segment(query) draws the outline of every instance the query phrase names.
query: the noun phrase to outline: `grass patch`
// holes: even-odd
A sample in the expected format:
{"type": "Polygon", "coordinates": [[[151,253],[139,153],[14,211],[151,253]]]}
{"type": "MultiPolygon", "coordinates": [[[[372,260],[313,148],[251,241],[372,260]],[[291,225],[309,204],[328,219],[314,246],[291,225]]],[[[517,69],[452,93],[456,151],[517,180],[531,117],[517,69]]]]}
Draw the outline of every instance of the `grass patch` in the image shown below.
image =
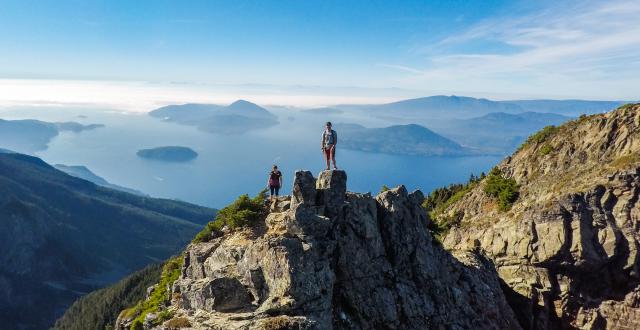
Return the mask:
{"type": "Polygon", "coordinates": [[[251,226],[259,220],[265,211],[266,190],[263,190],[251,199],[246,193],[238,197],[235,201],[218,212],[214,221],[209,222],[202,231],[197,234],[193,240],[192,243],[207,242],[212,238],[212,234],[219,231],[226,226],[231,229],[234,229],[247,226],[251,226]]]}
{"type": "Polygon", "coordinates": [[[391,190],[390,189],[387,185],[383,185],[380,190],[380,194],[381,193],[391,190]]]}
{"type": "Polygon", "coordinates": [[[165,310],[160,310],[170,302],[170,294],[169,287],[179,278],[184,259],[181,255],[168,260],[164,265],[159,281],[147,300],[140,301],[137,305],[124,311],[124,317],[135,317],[132,323],[131,330],[143,329],[144,320],[149,313],[157,313],[156,325],[172,318],[172,314],[165,310]]]}
{"type": "Polygon", "coordinates": [[[541,130],[528,137],[526,141],[518,148],[518,151],[522,150],[525,147],[529,145],[542,143],[546,141],[557,132],[558,132],[559,128],[552,125],[550,125],[545,127],[541,130]]]}
{"type": "Polygon", "coordinates": [[[554,149],[552,146],[546,143],[539,149],[539,154],[543,156],[550,154],[554,149]]]}
{"type": "Polygon", "coordinates": [[[510,210],[513,204],[519,198],[519,187],[514,179],[510,178],[504,178],[501,172],[498,168],[494,168],[487,177],[485,183],[484,192],[489,196],[497,200],[498,202],[498,209],[501,211],[506,211],[510,210]]]}

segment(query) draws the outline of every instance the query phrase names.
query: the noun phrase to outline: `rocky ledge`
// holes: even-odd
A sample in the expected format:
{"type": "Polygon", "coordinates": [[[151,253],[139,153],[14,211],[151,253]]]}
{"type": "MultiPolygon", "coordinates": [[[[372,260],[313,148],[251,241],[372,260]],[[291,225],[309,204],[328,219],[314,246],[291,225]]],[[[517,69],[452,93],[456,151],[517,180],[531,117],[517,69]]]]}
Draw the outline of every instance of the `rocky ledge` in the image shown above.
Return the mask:
{"type": "MultiPolygon", "coordinates": [[[[194,329],[418,329],[437,328],[460,329],[520,329],[519,325],[501,290],[498,276],[491,263],[473,251],[451,255],[438,244],[427,230],[428,218],[420,204],[424,198],[420,191],[409,193],[403,185],[377,195],[351,193],[346,190],[346,173],[342,171],[324,171],[316,179],[308,171],[297,171],[295,175],[293,195],[278,201],[262,224],[253,228],[229,232],[208,242],[189,245],[184,254],[184,265],[179,278],[172,286],[172,298],[168,308],[174,319],[179,318],[194,329]]],[[[117,328],[125,329],[130,321],[122,318],[117,321],[117,328]]],[[[169,320],[154,329],[168,329],[169,320]]]]}

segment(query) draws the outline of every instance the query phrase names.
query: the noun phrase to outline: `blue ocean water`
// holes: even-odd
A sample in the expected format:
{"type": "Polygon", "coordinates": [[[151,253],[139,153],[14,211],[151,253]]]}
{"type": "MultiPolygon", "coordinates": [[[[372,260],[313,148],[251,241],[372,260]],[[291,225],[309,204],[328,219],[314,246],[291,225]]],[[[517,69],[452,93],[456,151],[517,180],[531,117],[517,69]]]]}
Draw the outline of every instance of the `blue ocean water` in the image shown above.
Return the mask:
{"type": "MultiPolygon", "coordinates": [[[[71,120],[87,124],[98,122],[106,127],[79,133],[64,132],[51,141],[48,149],[35,154],[51,164],[83,165],[112,183],[136,189],[156,197],[172,198],[218,208],[224,206],[243,193],[255,194],[266,186],[271,164],[278,164],[284,176],[283,194],[290,193],[293,174],[296,169],[310,170],[316,175],[325,167],[320,148],[320,138],[325,118],[293,112],[279,113],[281,124],[270,128],[238,135],[225,135],[202,132],[192,127],[165,122],[143,114],[130,114],[107,110],[23,110],[0,111],[0,118],[34,118],[51,121],[71,120]],[[189,147],[200,153],[197,159],[185,163],[171,163],[138,158],[135,153],[138,149],[177,144],[189,147]]],[[[502,159],[497,156],[448,157],[423,157],[370,153],[343,149],[338,145],[337,156],[338,166],[347,171],[349,191],[378,193],[382,185],[393,186],[404,184],[409,190],[420,189],[426,194],[433,189],[447,184],[466,181],[471,173],[486,172],[502,159]]],[[[348,122],[366,123],[367,119],[346,117],[333,119],[348,122]]]]}

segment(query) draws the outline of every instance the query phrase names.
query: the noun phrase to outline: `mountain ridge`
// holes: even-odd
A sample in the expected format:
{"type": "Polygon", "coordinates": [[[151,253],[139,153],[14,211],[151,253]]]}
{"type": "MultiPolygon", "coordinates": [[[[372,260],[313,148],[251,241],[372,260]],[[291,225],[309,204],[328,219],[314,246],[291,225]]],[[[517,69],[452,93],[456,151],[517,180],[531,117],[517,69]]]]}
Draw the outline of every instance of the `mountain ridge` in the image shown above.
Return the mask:
{"type": "Polygon", "coordinates": [[[238,100],[227,106],[212,104],[204,104],[190,103],[179,105],[171,105],[162,107],[149,112],[150,116],[162,119],[166,121],[185,125],[194,126],[203,131],[212,133],[229,134],[239,134],[253,130],[267,128],[277,124],[277,117],[266,109],[246,100],[238,100]]]}
{"type": "Polygon", "coordinates": [[[176,267],[162,277],[171,279],[166,286],[156,286],[148,299],[121,313],[114,328],[121,330],[143,326],[149,329],[163,329],[174,324],[200,329],[374,329],[380,328],[419,329],[434,327],[520,329],[518,324],[502,293],[495,271],[476,253],[463,253],[454,257],[433,241],[426,228],[427,216],[420,204],[423,198],[420,191],[409,193],[403,185],[375,196],[347,192],[345,171],[322,171],[316,180],[308,171],[296,171],[292,197],[282,198],[249,228],[231,229],[223,228],[202,241],[192,243],[180,257],[176,267]],[[154,310],[142,310],[146,307],[157,306],[154,310]]]}
{"type": "Polygon", "coordinates": [[[3,252],[0,256],[0,286],[7,295],[0,295],[0,322],[24,329],[40,329],[49,327],[78,296],[108,284],[152,262],[163,260],[183,247],[200,228],[215,214],[215,210],[181,202],[139,196],[98,186],[88,181],[68,175],[36,157],[15,153],[0,155],[0,248],[3,252]],[[40,307],[33,311],[34,304],[40,307]]]}
{"type": "Polygon", "coordinates": [[[520,323],[532,328],[550,328],[567,327],[584,329],[601,328],[640,328],[639,316],[640,286],[638,257],[640,206],[637,199],[640,192],[640,104],[630,104],[604,114],[584,116],[558,127],[548,127],[530,137],[518,151],[501,162],[491,174],[493,183],[486,179],[474,184],[434,219],[442,225],[452,227],[444,239],[444,245],[453,251],[479,250],[494,262],[501,278],[513,292],[512,305],[522,312],[519,316],[520,323]],[[517,199],[508,211],[498,211],[496,199],[488,194],[488,186],[507,179],[517,183],[517,199]]]}

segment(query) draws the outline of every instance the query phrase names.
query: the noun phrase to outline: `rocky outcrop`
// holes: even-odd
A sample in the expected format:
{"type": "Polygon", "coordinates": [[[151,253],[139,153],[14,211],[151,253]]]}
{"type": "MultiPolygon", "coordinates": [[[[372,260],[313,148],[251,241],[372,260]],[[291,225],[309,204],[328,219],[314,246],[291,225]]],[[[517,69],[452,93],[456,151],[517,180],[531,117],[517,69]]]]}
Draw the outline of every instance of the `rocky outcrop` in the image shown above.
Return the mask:
{"type": "MultiPolygon", "coordinates": [[[[342,171],[324,171],[315,180],[310,172],[299,171],[295,175],[293,194],[290,200],[281,200],[266,217],[264,226],[232,232],[206,243],[192,244],[187,248],[181,277],[172,285],[173,298],[168,308],[176,318],[185,318],[196,329],[423,329],[438,328],[461,329],[520,329],[519,325],[501,290],[499,279],[491,263],[475,252],[460,252],[454,257],[433,240],[426,227],[429,220],[420,204],[424,198],[419,190],[410,194],[403,186],[375,195],[346,192],[346,173],[342,171]]],[[[156,328],[166,328],[166,322],[156,328]]]]}
{"type": "Polygon", "coordinates": [[[506,294],[523,327],[533,329],[575,328],[588,329],[640,329],[640,279],[638,255],[640,220],[640,105],[625,106],[610,113],[582,118],[556,129],[545,138],[525,145],[521,150],[501,163],[499,167],[505,175],[514,178],[520,185],[521,197],[509,212],[498,212],[493,201],[483,191],[484,181],[447,210],[443,216],[457,215],[461,223],[451,230],[444,241],[446,247],[454,251],[479,251],[492,260],[505,286],[506,294]]]}

